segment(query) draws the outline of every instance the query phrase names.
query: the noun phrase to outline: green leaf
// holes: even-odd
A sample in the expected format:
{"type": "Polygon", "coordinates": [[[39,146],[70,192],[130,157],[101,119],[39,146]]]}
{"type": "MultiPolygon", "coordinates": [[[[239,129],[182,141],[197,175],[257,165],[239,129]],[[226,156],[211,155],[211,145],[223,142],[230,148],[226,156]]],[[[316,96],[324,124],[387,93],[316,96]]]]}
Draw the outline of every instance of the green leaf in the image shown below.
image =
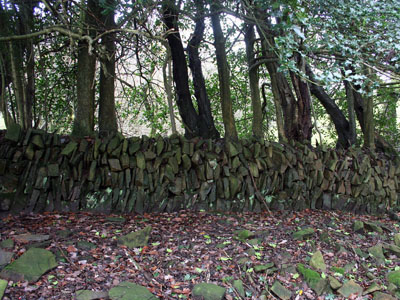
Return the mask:
{"type": "Polygon", "coordinates": [[[220,257],[221,262],[222,261],[225,261],[232,260],[232,258],[226,257],[220,257]]]}

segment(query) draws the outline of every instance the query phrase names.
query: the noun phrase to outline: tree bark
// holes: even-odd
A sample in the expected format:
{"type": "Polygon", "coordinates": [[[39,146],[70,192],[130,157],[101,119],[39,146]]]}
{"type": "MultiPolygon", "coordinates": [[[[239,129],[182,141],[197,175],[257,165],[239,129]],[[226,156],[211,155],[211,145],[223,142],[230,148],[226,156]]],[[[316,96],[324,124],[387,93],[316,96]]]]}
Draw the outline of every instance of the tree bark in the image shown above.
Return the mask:
{"type": "MultiPolygon", "coordinates": [[[[24,97],[25,101],[24,106],[24,128],[26,129],[32,127],[33,116],[32,112],[35,101],[35,57],[34,50],[33,39],[28,39],[25,44],[26,58],[26,81],[24,89],[24,97]]],[[[34,4],[32,0],[29,0],[20,5],[23,34],[28,34],[34,31],[34,4]]]]}
{"type": "Polygon", "coordinates": [[[350,125],[348,121],[341,110],[325,91],[318,83],[310,67],[306,64],[306,74],[310,80],[310,84],[309,85],[312,96],[313,95],[317,98],[324,107],[331,119],[335,126],[336,131],[338,135],[337,147],[344,148],[346,149],[352,145],[351,140],[352,136],[350,130],[350,125]]]}
{"type": "Polygon", "coordinates": [[[260,138],[263,136],[263,132],[262,128],[263,120],[261,104],[260,95],[259,81],[258,68],[252,68],[255,56],[254,51],[254,44],[255,38],[254,25],[250,24],[245,24],[245,36],[246,54],[249,71],[249,84],[251,96],[252,110],[253,114],[252,123],[252,132],[255,137],[260,138]]]}
{"type": "Polygon", "coordinates": [[[19,54],[20,52],[15,42],[9,42],[9,51],[11,67],[11,74],[13,85],[14,93],[16,101],[17,113],[17,122],[21,127],[21,128],[25,129],[24,111],[25,96],[22,71],[23,69],[22,63],[22,59],[19,54]]]}
{"type": "MultiPolygon", "coordinates": [[[[305,80],[298,75],[291,71],[290,74],[297,100],[297,118],[296,122],[297,130],[296,129],[297,135],[296,140],[300,141],[311,141],[312,133],[311,108],[311,97],[308,84],[305,80]]],[[[305,73],[305,61],[303,57],[297,52],[294,55],[298,69],[304,73],[305,73]]]]}
{"type": "Polygon", "coordinates": [[[225,139],[236,141],[238,139],[233,112],[231,95],[230,88],[230,79],[229,68],[226,55],[225,42],[225,38],[221,28],[219,12],[218,11],[219,1],[213,0],[211,7],[211,17],[212,25],[214,36],[214,44],[216,51],[216,57],[218,70],[222,115],[224,124],[225,132],[225,139]]]}
{"type": "MultiPolygon", "coordinates": [[[[95,98],[95,81],[96,59],[95,55],[93,53],[89,53],[89,46],[87,41],[80,40],[78,43],[77,77],[77,97],[72,135],[81,137],[92,135],[94,130],[95,98]]],[[[82,18],[83,20],[84,33],[93,37],[96,33],[96,29],[99,25],[95,18],[98,13],[99,8],[94,0],[88,0],[86,10],[83,14],[82,18]]]]}
{"type": "Polygon", "coordinates": [[[171,64],[172,62],[171,51],[168,44],[166,47],[167,54],[163,64],[163,80],[165,91],[167,96],[167,100],[168,106],[171,125],[171,129],[173,135],[177,133],[175,118],[173,103],[172,84],[172,69],[171,64]]]}
{"type": "Polygon", "coordinates": [[[204,23],[204,0],[195,0],[196,8],[196,22],[194,32],[188,44],[189,66],[191,70],[193,79],[194,91],[198,106],[199,120],[198,128],[203,138],[219,138],[220,134],[215,127],[214,120],[212,116],[210,102],[207,94],[205,82],[203,75],[199,51],[199,46],[203,38],[205,26],[204,23]]]}
{"type": "Polygon", "coordinates": [[[163,0],[163,21],[166,26],[167,30],[172,31],[168,34],[167,38],[171,52],[173,64],[173,76],[177,98],[177,104],[185,129],[185,137],[190,138],[201,135],[198,128],[198,115],[193,105],[189,88],[189,83],[186,59],[179,31],[178,22],[178,15],[174,0],[163,0]]]}
{"type": "Polygon", "coordinates": [[[355,108],[355,93],[354,89],[352,85],[349,81],[345,80],[344,83],[346,94],[348,109],[349,122],[350,130],[349,128],[350,134],[349,138],[350,138],[349,142],[353,145],[356,141],[357,136],[356,133],[355,111],[354,106],[355,108]]]}
{"type": "MultiPolygon", "coordinates": [[[[116,115],[115,102],[115,53],[116,55],[115,40],[116,36],[115,33],[108,33],[101,38],[101,45],[106,52],[101,54],[100,82],[99,99],[99,132],[106,135],[114,133],[118,131],[118,127],[116,115]]],[[[114,10],[108,9],[105,15],[101,11],[99,16],[103,22],[104,30],[105,31],[115,28],[114,14],[115,15],[114,10]]],[[[111,0],[107,2],[110,6],[114,5],[114,0],[111,0]]]]}
{"type": "MultiPolygon", "coordinates": [[[[371,95],[370,94],[370,85],[371,84],[367,83],[367,87],[366,89],[367,95],[365,99],[364,122],[365,131],[364,134],[364,147],[368,148],[372,150],[375,150],[375,128],[374,124],[373,103],[373,99],[371,95]]],[[[372,75],[372,70],[368,67],[366,67],[365,72],[368,78],[372,75]]]]}

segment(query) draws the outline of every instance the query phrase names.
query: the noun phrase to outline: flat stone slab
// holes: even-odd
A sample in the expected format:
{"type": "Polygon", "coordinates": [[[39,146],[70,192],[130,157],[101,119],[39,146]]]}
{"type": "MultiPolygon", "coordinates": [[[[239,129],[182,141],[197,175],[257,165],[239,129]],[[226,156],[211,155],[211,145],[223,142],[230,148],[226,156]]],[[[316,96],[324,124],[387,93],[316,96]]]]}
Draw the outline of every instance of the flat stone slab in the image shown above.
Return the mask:
{"type": "Polygon", "coordinates": [[[291,298],[292,294],[289,290],[282,285],[279,281],[275,281],[272,287],[271,286],[271,290],[277,297],[278,295],[279,299],[285,300],[289,300],[291,298]]]}
{"type": "Polygon", "coordinates": [[[363,224],[365,224],[365,228],[370,231],[373,231],[379,233],[383,233],[383,229],[377,224],[373,222],[367,222],[367,221],[363,224]]]}
{"type": "Polygon", "coordinates": [[[388,294],[380,292],[375,292],[374,295],[373,300],[395,300],[395,298],[388,294]]]}
{"type": "Polygon", "coordinates": [[[338,288],[338,293],[342,295],[343,297],[347,298],[351,295],[354,294],[358,294],[360,297],[363,293],[363,288],[352,280],[350,280],[343,284],[343,285],[339,290],[338,288]]]}
{"type": "Polygon", "coordinates": [[[127,220],[123,217],[108,217],[104,220],[108,222],[119,223],[123,223],[127,220]]]}
{"type": "Polygon", "coordinates": [[[241,229],[243,230],[237,230],[234,232],[235,236],[235,238],[241,241],[244,241],[251,238],[255,236],[256,235],[252,232],[246,229],[241,229]]]}
{"type": "Polygon", "coordinates": [[[317,250],[312,256],[309,263],[311,267],[312,267],[317,270],[324,271],[326,271],[326,264],[325,264],[323,256],[320,250],[317,250]]]}
{"type": "Polygon", "coordinates": [[[238,294],[243,298],[245,298],[245,292],[243,284],[244,283],[240,280],[234,280],[233,282],[233,286],[238,294]]]}
{"type": "Polygon", "coordinates": [[[135,284],[130,282],[122,282],[117,286],[111,289],[108,294],[109,294],[109,298],[113,300],[155,300],[160,299],[154,295],[146,288],[140,285],[135,284]]]}
{"type": "Polygon", "coordinates": [[[384,256],[382,244],[378,244],[369,248],[368,249],[369,254],[374,258],[375,258],[377,262],[381,264],[382,263],[385,261],[385,256],[384,256]]]}
{"type": "Polygon", "coordinates": [[[15,281],[23,281],[36,282],[43,274],[57,266],[54,254],[49,251],[44,249],[36,248],[32,248],[27,251],[19,258],[10,264],[5,267],[0,273],[0,277],[4,279],[15,281]]]}
{"type": "Polygon", "coordinates": [[[396,233],[398,234],[395,234],[394,239],[394,241],[395,245],[400,247],[400,233],[396,233]]]}
{"type": "Polygon", "coordinates": [[[0,243],[0,248],[9,249],[13,249],[14,247],[14,241],[11,239],[7,239],[1,242],[0,243]]]}
{"type": "Polygon", "coordinates": [[[389,272],[387,276],[388,281],[393,284],[397,286],[399,289],[400,287],[400,270],[397,271],[389,272]]]}
{"type": "Polygon", "coordinates": [[[108,292],[98,291],[84,290],[80,290],[76,292],[75,297],[76,300],[89,300],[102,299],[107,299],[108,297],[108,292]]]}
{"type": "Polygon", "coordinates": [[[8,282],[8,281],[1,279],[0,280],[0,299],[2,299],[6,288],[7,288],[8,282]]]}
{"type": "Polygon", "coordinates": [[[94,244],[90,242],[84,241],[78,241],[76,245],[77,247],[81,249],[90,251],[91,250],[97,248],[97,245],[94,244]]]}
{"type": "Polygon", "coordinates": [[[209,283],[200,283],[195,285],[192,291],[192,293],[193,299],[212,300],[219,300],[223,299],[225,292],[225,288],[219,286],[215,284],[209,283]]]}
{"type": "Polygon", "coordinates": [[[5,265],[9,264],[14,254],[14,253],[2,250],[1,248],[0,250],[0,271],[5,265]]]}
{"type": "Polygon", "coordinates": [[[25,233],[27,234],[21,234],[13,237],[18,242],[22,243],[37,242],[42,242],[48,240],[50,236],[49,235],[45,235],[35,234],[25,233]]]}
{"type": "Polygon", "coordinates": [[[307,228],[293,233],[293,238],[296,240],[301,240],[306,239],[312,236],[315,232],[313,228],[307,228]]]}
{"type": "Polygon", "coordinates": [[[399,259],[400,257],[400,247],[392,244],[389,244],[387,248],[389,252],[390,251],[393,254],[397,256],[399,259]]]}
{"type": "Polygon", "coordinates": [[[148,226],[143,229],[135,232],[130,233],[124,236],[119,237],[117,240],[119,244],[123,244],[129,248],[135,248],[147,246],[150,235],[152,228],[151,226],[148,226]]]}

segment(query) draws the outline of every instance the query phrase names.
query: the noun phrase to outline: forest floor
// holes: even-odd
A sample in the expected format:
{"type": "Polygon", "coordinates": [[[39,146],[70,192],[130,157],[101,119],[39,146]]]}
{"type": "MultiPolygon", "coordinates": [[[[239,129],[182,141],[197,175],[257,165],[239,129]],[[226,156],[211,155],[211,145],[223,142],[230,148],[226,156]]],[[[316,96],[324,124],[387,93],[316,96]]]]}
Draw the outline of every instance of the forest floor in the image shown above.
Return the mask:
{"type": "Polygon", "coordinates": [[[87,213],[59,213],[29,214],[3,217],[0,221],[0,241],[13,240],[7,251],[14,252],[13,262],[33,245],[29,241],[19,238],[22,234],[39,235],[49,235],[48,239],[32,246],[45,248],[55,254],[57,266],[43,275],[35,282],[9,280],[2,299],[73,299],[79,290],[103,291],[104,299],[110,289],[126,281],[143,286],[160,299],[202,299],[193,296],[192,290],[197,283],[208,282],[225,288],[224,299],[391,299],[399,296],[400,282],[400,258],[395,246],[400,240],[400,223],[385,217],[366,216],[334,211],[307,210],[298,212],[283,211],[256,213],[218,213],[183,211],[176,213],[133,215],[110,215],[87,213]],[[151,225],[151,233],[146,246],[131,249],[117,242],[119,237],[141,229],[151,225]],[[354,229],[355,220],[358,224],[357,233],[354,229]]]}

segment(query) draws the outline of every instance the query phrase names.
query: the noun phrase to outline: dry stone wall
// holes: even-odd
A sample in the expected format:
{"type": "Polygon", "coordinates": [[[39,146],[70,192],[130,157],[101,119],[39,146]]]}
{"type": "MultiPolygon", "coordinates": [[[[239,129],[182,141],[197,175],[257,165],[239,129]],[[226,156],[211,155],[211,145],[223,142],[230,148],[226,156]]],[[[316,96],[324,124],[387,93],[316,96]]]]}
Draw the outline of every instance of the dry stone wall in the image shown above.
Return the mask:
{"type": "Polygon", "coordinates": [[[321,149],[313,149],[307,145],[295,143],[288,145],[253,139],[245,139],[236,144],[219,140],[186,139],[180,136],[150,138],[145,136],[126,139],[118,134],[108,138],[94,138],[74,139],[37,130],[22,132],[18,126],[14,126],[0,136],[0,200],[2,209],[11,209],[17,211],[54,211],[92,210],[131,212],[168,212],[183,209],[197,209],[229,211],[260,211],[268,207],[272,209],[336,209],[372,213],[399,206],[399,184],[400,166],[392,159],[382,154],[366,153],[359,149],[344,151],[321,149]]]}

